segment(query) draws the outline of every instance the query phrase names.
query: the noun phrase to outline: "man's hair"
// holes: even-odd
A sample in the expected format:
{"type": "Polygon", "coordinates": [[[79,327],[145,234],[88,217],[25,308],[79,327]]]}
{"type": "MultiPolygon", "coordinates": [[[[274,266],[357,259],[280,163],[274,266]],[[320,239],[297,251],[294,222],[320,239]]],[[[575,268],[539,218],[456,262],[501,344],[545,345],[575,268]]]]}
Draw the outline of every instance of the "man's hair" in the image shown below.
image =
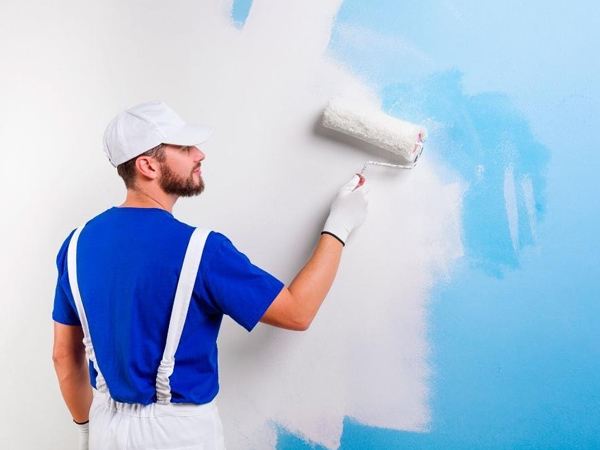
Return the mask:
{"type": "Polygon", "coordinates": [[[123,180],[127,189],[136,190],[135,182],[137,177],[136,174],[136,159],[142,156],[154,157],[160,162],[164,162],[166,159],[164,148],[165,144],[161,144],[117,166],[117,173],[123,180]]]}

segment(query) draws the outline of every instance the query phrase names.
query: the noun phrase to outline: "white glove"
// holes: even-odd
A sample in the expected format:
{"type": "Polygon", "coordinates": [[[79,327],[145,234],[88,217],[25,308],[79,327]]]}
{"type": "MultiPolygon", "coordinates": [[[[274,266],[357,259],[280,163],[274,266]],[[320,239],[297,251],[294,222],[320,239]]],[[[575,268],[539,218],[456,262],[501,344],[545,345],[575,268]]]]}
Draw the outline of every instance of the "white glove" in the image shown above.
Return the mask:
{"type": "Polygon", "coordinates": [[[322,233],[331,234],[339,240],[345,245],[350,233],[364,222],[367,216],[368,208],[368,202],[367,195],[370,189],[366,184],[366,179],[361,175],[356,174],[353,178],[340,189],[331,206],[330,213],[325,225],[322,233]]]}
{"type": "Polygon", "coordinates": [[[89,448],[89,420],[88,422],[81,424],[80,424],[76,422],[75,423],[78,429],[79,435],[79,450],[88,450],[89,448]]]}

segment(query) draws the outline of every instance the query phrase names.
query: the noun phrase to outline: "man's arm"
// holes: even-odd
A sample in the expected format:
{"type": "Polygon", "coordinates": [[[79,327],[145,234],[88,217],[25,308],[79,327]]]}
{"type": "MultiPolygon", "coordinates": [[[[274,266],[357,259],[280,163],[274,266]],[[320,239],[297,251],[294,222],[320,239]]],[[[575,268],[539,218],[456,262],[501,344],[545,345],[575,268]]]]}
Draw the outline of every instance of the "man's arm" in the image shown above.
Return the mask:
{"type": "Polygon", "coordinates": [[[284,287],[261,318],[261,322],[271,325],[292,330],[303,331],[307,329],[316,315],[334,281],[339,265],[343,248],[350,233],[366,219],[368,204],[366,196],[368,192],[364,177],[356,176],[342,187],[332,205],[330,213],[317,247],[310,259],[290,284],[288,288],[284,287]]]}
{"type": "Polygon", "coordinates": [[[64,400],[74,420],[80,423],[88,421],[90,408],[92,401],[92,390],[89,377],[88,362],[82,340],[84,335],[81,326],[72,326],[54,322],[54,336],[53,361],[64,400]]]}
{"type": "Polygon", "coordinates": [[[313,255],[307,263],[290,284],[288,288],[284,287],[262,317],[261,322],[271,325],[292,330],[303,331],[307,329],[321,306],[335,278],[340,261],[343,247],[342,243],[332,236],[327,234],[323,234],[313,255]]]}

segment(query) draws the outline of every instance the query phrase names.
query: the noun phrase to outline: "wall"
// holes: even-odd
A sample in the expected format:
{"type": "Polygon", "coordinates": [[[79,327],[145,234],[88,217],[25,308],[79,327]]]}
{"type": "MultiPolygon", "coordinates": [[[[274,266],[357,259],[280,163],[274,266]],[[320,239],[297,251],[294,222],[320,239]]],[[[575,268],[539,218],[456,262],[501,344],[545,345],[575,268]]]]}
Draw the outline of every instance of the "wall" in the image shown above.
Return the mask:
{"type": "Polygon", "coordinates": [[[319,116],[328,99],[338,95],[372,103],[388,113],[427,126],[431,135],[419,166],[409,173],[369,167],[367,174],[372,185],[370,216],[347,245],[337,281],[310,331],[295,334],[261,325],[249,335],[227,320],[220,339],[221,385],[219,400],[230,449],[381,448],[593,448],[599,445],[599,332],[593,321],[598,312],[598,196],[592,195],[597,184],[598,105],[597,6],[585,1],[572,2],[568,9],[545,2],[477,4],[465,1],[433,0],[418,3],[354,0],[267,1],[106,1],[99,4],[8,1],[0,5],[0,51],[2,56],[0,126],[4,150],[0,158],[5,211],[2,227],[2,272],[5,277],[0,349],[7,362],[0,374],[8,405],[0,415],[0,439],[18,448],[73,448],[77,438],[58,390],[50,359],[52,336],[50,316],[55,278],[54,258],[61,242],[80,223],[123,200],[123,185],[101,151],[101,135],[108,120],[125,106],[160,97],[189,120],[212,125],[216,132],[203,149],[207,155],[202,171],[208,188],[200,198],[180,200],[174,212],[180,220],[226,233],[254,262],[289,283],[310,254],[337,188],[369,159],[383,156],[365,145],[341,138],[319,126],[319,116]]]}

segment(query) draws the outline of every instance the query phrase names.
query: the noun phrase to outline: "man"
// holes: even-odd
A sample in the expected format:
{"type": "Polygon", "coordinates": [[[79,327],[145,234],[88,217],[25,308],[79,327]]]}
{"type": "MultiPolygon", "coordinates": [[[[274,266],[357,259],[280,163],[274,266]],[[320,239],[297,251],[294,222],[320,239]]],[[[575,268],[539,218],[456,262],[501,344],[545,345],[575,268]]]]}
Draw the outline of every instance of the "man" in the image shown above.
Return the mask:
{"type": "Polygon", "coordinates": [[[362,177],[356,176],[338,192],[314,253],[288,287],[274,277],[251,263],[224,235],[190,226],[175,219],[171,211],[178,198],[199,195],[205,189],[200,169],[205,156],[198,146],[208,139],[211,129],[186,123],[163,102],[149,102],[124,110],[109,123],[104,138],[104,151],[126,184],[127,194],[125,202],[94,217],[67,237],[57,256],[58,277],[53,314],[55,329],[53,359],[63,397],[80,431],[80,448],[96,450],[136,449],[224,449],[222,429],[215,400],[218,391],[217,336],[223,315],[227,314],[249,331],[259,322],[292,330],[307,330],[333,282],[348,235],[365,220],[367,213],[367,188],[362,177]]]}

